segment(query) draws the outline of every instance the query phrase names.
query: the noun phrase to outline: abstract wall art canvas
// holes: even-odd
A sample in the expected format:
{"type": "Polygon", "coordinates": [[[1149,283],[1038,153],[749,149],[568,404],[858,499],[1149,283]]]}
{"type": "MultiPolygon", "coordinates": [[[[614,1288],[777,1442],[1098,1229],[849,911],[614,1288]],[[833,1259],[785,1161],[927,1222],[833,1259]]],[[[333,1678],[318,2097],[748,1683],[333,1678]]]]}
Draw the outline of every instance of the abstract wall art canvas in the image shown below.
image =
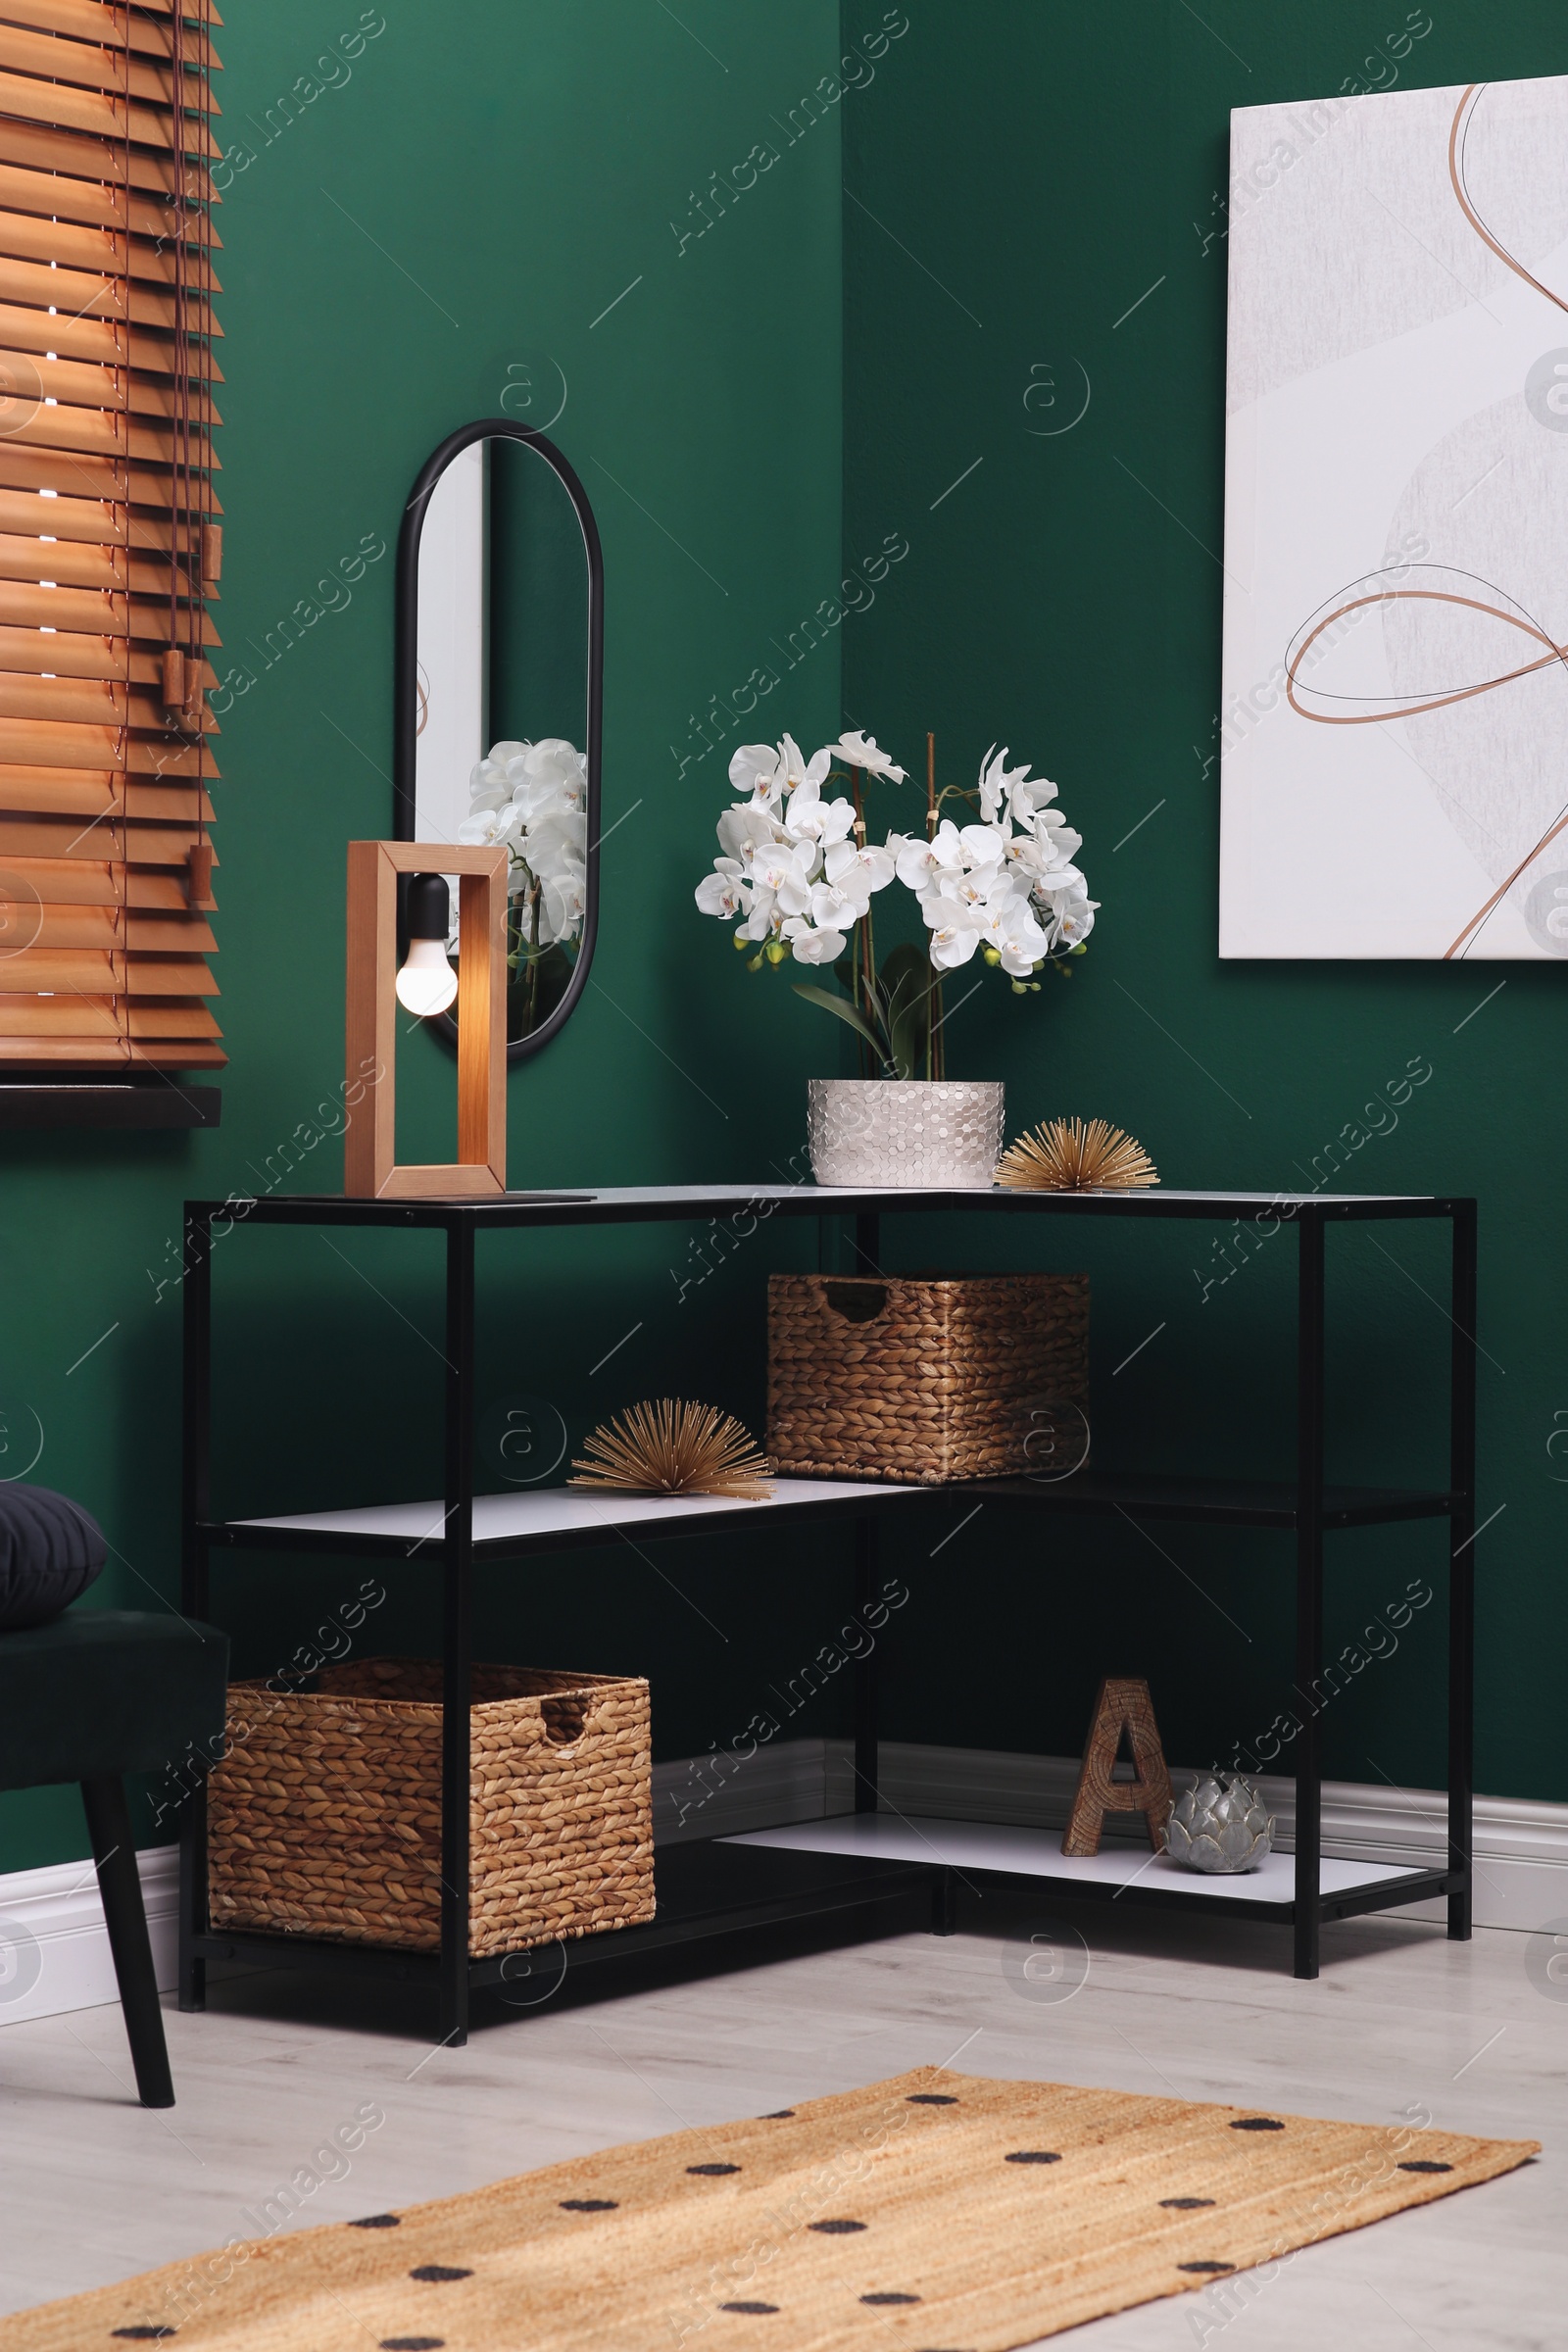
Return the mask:
{"type": "Polygon", "coordinates": [[[1568,78],[1558,77],[1248,108],[1232,115],[1223,676],[1220,955],[1232,957],[1483,959],[1568,956],[1568,78]]]}

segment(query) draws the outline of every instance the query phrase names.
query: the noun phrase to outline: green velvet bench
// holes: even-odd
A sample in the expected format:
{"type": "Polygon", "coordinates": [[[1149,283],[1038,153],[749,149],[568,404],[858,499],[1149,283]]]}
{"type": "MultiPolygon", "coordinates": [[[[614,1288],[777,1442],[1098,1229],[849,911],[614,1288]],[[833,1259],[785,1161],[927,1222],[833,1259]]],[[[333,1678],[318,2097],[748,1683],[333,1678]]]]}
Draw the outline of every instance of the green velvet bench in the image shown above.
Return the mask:
{"type": "Polygon", "coordinates": [[[172,2106],[174,2099],[123,1781],[127,1772],[161,1775],[185,1763],[191,1747],[212,1760],[221,1753],[228,1659],[228,1637],[212,1627],[170,1615],[77,1607],[48,1623],[0,1633],[0,1790],[79,1782],[139,2097],[150,2108],[172,2106]]]}

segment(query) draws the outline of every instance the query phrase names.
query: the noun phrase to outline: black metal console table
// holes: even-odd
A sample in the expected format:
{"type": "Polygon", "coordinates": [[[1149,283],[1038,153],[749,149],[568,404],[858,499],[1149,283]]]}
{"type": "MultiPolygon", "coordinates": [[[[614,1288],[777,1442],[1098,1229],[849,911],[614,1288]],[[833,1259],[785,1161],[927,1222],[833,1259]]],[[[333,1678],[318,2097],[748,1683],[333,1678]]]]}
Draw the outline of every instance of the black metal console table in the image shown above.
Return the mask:
{"type": "MultiPolygon", "coordinates": [[[[423,1979],[437,1990],[442,2040],[466,2040],[470,1990],[527,1978],[538,1955],[468,1956],[471,1592],[476,1566],[608,1540],[634,1526],[638,1542],[751,1527],[759,1511],[856,1525],[859,1597],[872,1593],[877,1527],[888,1512],[925,1511],[955,1490],[783,1481],[772,1502],[734,1505],[708,1499],[614,1501],[557,1490],[492,1497],[474,1494],[476,1242],[494,1231],[769,1214],[853,1219],[859,1262],[878,1268],[882,1215],[939,1210],[1130,1220],[1277,1218],[1298,1231],[1297,1479],[1287,1484],[1083,1472],[1047,1484],[1024,1478],[977,1482],[963,1493],[1035,1510],[1109,1513],[1295,1531],[1297,1557],[1294,1684],[1304,1696],[1322,1674],[1324,1534],[1332,1530],[1428,1518],[1448,1521],[1447,1861],[1443,1869],[1348,1869],[1321,1861],[1321,1720],[1310,1707],[1296,1742],[1296,1844],[1290,1896],[1253,1894],[1172,1872],[1157,1885],[1130,1872],[1114,1884],[1071,1862],[1028,1873],[1065,1895],[1225,1910],[1293,1926],[1295,1975],[1316,1977],[1320,1922],[1446,1896],[1448,1936],[1467,1939],[1471,1923],[1475,1415],[1476,1202],[1452,1198],[1199,1193],[1047,1193],[677,1186],[455,1200],[376,1201],[330,1196],[187,1203],[185,1223],[182,1607],[207,1617],[213,1550],[263,1549],[420,1560],[441,1576],[443,1597],[443,1859],[440,1953],[428,1955],[296,1936],[210,1929],[204,1788],[187,1801],[181,1827],[179,2006],[205,2005],[207,1960],[217,1957],[423,1979]],[[446,1236],[445,1494],[435,1501],[262,1519],[214,1519],[210,1499],[213,1231],[239,1224],[433,1230],[446,1236]],[[1438,1219],[1451,1224],[1449,1474],[1445,1490],[1417,1491],[1326,1486],[1324,1475],[1325,1234],[1330,1223],[1438,1219]]],[[[720,1838],[660,1849],[656,1921],[571,1944],[572,1968],[746,1930],[842,1915],[876,1932],[928,1915],[939,1932],[951,1927],[951,1872],[943,1865],[848,1849],[842,1837],[814,1852],[720,1838]]],[[[877,1810],[875,1651],[855,1666],[856,1808],[861,1817],[877,1810]]]]}

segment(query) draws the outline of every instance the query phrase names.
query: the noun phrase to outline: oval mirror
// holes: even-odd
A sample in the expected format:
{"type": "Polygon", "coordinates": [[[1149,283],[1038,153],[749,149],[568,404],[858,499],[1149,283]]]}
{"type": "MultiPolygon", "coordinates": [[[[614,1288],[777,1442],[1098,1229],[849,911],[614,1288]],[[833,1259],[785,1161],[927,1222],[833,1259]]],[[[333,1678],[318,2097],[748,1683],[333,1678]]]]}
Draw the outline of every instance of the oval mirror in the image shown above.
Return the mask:
{"type": "MultiPolygon", "coordinates": [[[[507,938],[509,1060],[517,1060],[541,1048],[568,1018],[586,982],[595,941],[598,892],[603,579],[599,537],[588,499],[570,466],[543,435],[504,418],[478,420],[450,435],[419,471],[405,512],[398,552],[393,838],[424,842],[504,843],[510,858],[507,938]]],[[[432,1023],[456,1038],[456,1017],[443,1012],[432,1023]]],[[[456,890],[451,950],[456,956],[456,890]]]]}

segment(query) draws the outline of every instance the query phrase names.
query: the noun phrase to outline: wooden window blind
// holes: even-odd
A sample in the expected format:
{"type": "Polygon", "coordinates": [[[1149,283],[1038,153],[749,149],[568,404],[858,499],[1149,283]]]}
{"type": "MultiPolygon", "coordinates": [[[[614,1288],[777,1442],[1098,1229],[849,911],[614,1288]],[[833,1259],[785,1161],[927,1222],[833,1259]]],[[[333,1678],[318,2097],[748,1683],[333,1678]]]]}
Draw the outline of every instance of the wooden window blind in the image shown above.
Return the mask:
{"type": "Polygon", "coordinates": [[[0,0],[0,1070],[213,1067],[225,1061],[214,1011],[211,801],[213,718],[206,703],[222,543],[214,476],[216,236],[211,28],[220,22],[205,0],[0,0]]]}

